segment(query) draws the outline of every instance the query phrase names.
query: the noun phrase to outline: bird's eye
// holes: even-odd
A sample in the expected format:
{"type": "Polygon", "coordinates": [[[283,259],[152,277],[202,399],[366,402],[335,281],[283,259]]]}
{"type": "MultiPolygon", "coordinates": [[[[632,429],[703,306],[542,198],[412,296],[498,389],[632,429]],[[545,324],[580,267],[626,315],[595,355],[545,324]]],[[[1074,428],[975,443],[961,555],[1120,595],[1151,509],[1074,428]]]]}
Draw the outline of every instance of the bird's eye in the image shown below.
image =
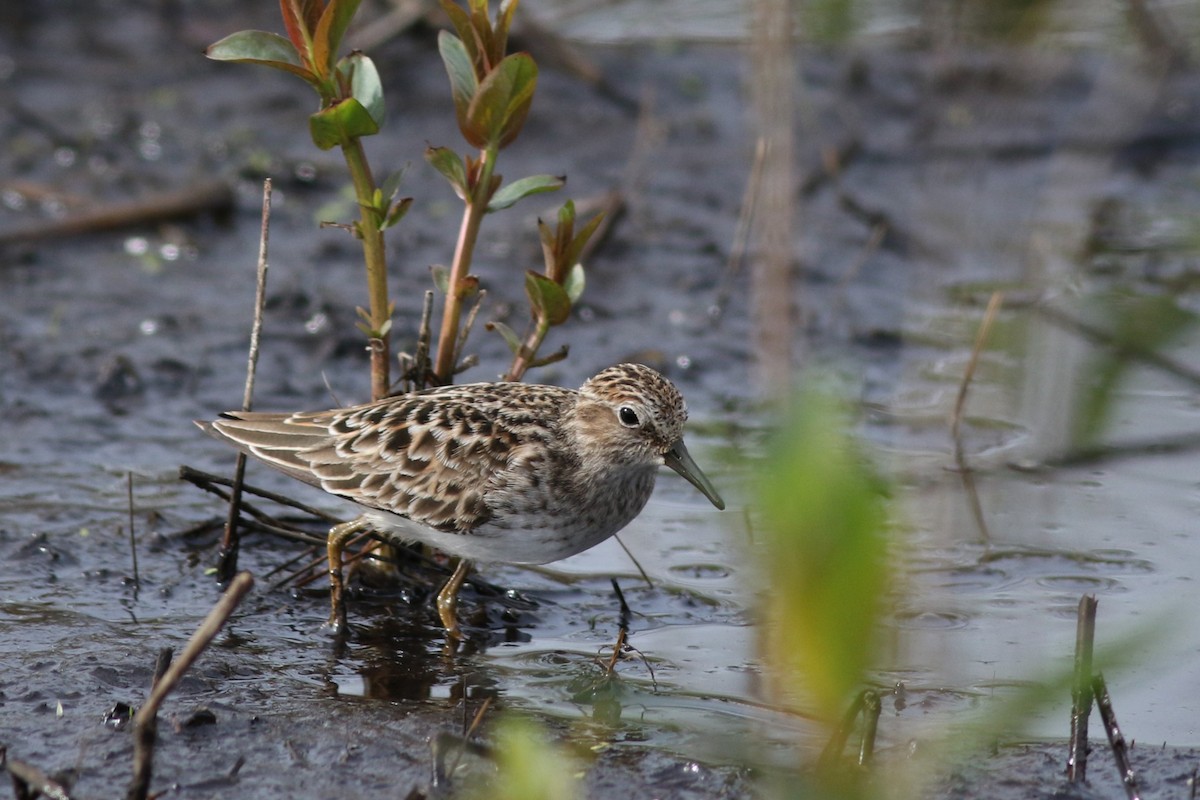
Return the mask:
{"type": "Polygon", "coordinates": [[[639,417],[635,410],[628,406],[622,406],[618,411],[618,416],[621,423],[628,427],[637,427],[641,424],[639,417]]]}

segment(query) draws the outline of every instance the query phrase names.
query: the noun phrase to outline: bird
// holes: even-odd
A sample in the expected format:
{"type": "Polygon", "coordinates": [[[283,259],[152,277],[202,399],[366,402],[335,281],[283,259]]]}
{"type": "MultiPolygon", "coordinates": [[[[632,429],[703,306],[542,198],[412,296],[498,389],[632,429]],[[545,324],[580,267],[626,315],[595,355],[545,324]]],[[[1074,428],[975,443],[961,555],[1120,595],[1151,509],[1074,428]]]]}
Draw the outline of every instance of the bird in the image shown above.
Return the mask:
{"type": "Polygon", "coordinates": [[[349,538],[367,529],[389,544],[422,542],[460,560],[436,598],[439,617],[449,637],[458,639],[457,595],[473,563],[545,564],[582,552],[616,534],[641,512],[653,491],[659,467],[665,465],[681,475],[720,510],[726,506],[716,488],[690,456],[682,437],[688,407],[678,389],[654,368],[626,362],[600,371],[576,390],[545,384],[490,382],[434,387],[341,409],[292,413],[229,411],[210,421],[195,421],[202,430],[294,478],[359,505],[360,516],[332,527],[327,542],[331,591],[330,628],[345,630],[346,614],[343,598],[342,553],[349,538]]]}

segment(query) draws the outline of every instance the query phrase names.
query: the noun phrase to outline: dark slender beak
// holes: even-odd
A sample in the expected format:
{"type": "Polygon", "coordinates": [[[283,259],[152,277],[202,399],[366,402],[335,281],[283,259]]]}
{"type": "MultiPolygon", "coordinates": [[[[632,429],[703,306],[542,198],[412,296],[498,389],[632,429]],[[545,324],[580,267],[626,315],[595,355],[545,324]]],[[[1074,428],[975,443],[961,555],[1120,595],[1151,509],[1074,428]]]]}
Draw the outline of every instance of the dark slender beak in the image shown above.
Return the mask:
{"type": "Polygon", "coordinates": [[[707,497],[714,506],[721,510],[725,509],[725,504],[716,489],[699,467],[695,463],[688,452],[681,438],[667,452],[664,456],[664,463],[681,475],[707,497]]]}

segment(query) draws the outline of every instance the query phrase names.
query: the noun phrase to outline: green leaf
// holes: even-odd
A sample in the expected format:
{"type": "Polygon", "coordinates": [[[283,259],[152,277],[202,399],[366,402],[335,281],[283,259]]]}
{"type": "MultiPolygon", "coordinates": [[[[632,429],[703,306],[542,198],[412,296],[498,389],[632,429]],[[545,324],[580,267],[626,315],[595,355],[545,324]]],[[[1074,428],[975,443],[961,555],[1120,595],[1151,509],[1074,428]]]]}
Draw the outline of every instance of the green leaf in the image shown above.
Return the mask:
{"type": "Polygon", "coordinates": [[[576,216],[576,209],[573,200],[568,199],[558,211],[558,224],[559,228],[572,228],[574,224],[576,216]]]}
{"type": "Polygon", "coordinates": [[[389,201],[395,198],[399,191],[400,186],[407,167],[391,172],[382,185],[382,190],[384,195],[389,201]]]}
{"type": "Polygon", "coordinates": [[[462,40],[447,31],[442,31],[438,38],[438,46],[450,80],[453,100],[460,130],[469,143],[477,147],[484,147],[487,142],[486,137],[472,126],[469,112],[472,102],[476,96],[479,85],[473,65],[462,40]]]}
{"type": "Polygon", "coordinates": [[[525,197],[536,194],[554,191],[562,187],[566,180],[564,176],[536,175],[520,179],[502,187],[493,196],[487,208],[488,212],[498,211],[509,207],[525,197]]]}
{"type": "MultiPolygon", "coordinates": [[[[335,56],[348,26],[362,0],[329,0],[317,23],[313,37],[314,67],[327,73],[333,69],[335,56]]],[[[370,105],[363,100],[355,91],[354,96],[370,109],[370,105]]],[[[376,119],[381,123],[382,119],[376,119]]]]}
{"type": "Polygon", "coordinates": [[[302,64],[295,48],[289,40],[277,34],[263,31],[246,30],[234,33],[209,46],[205,52],[206,57],[214,60],[247,63],[255,63],[286,71],[298,76],[314,86],[319,83],[317,77],[302,64]]]}
{"type": "Polygon", "coordinates": [[[430,272],[436,289],[443,294],[449,294],[449,283],[450,271],[446,266],[438,264],[430,265],[430,272]]]}
{"type": "Polygon", "coordinates": [[[467,116],[471,130],[484,135],[484,146],[506,147],[520,131],[530,107],[537,80],[537,68],[532,58],[526,53],[516,53],[505,58],[480,82],[467,111],[467,116]]]}
{"type": "Polygon", "coordinates": [[[515,355],[520,351],[522,344],[516,333],[508,326],[502,322],[494,321],[487,323],[485,327],[489,330],[493,330],[499,333],[505,341],[511,352],[515,355]]]}
{"type": "Polygon", "coordinates": [[[425,158],[430,164],[449,181],[460,199],[466,200],[468,195],[467,178],[465,166],[461,158],[455,151],[445,147],[426,147],[425,158]]]}
{"type": "Polygon", "coordinates": [[[604,213],[600,212],[587,223],[571,241],[564,255],[564,260],[569,264],[575,264],[579,261],[581,253],[605,217],[604,213]]]}
{"type": "Polygon", "coordinates": [[[413,197],[405,197],[393,204],[380,228],[384,230],[393,226],[401,220],[408,212],[413,202],[413,197]]]}
{"type": "Polygon", "coordinates": [[[564,288],[545,276],[531,270],[526,272],[525,289],[536,317],[542,317],[551,325],[559,325],[566,321],[570,314],[571,302],[564,288]]]}
{"type": "Polygon", "coordinates": [[[377,127],[382,127],[386,118],[386,108],[383,97],[382,84],[376,67],[370,58],[360,53],[355,53],[345,58],[339,65],[339,71],[349,71],[351,79],[351,96],[365,108],[377,127]]]}
{"type": "Polygon", "coordinates": [[[349,143],[352,139],[377,133],[378,126],[364,107],[355,98],[349,98],[326,108],[310,116],[310,131],[313,141],[320,149],[327,150],[339,145],[349,143]]]}
{"type": "Polygon", "coordinates": [[[563,285],[565,291],[572,305],[576,303],[584,291],[585,285],[585,271],[583,265],[579,263],[575,263],[569,270],[563,285]]]}
{"type": "Polygon", "coordinates": [[[441,0],[441,5],[447,14],[460,40],[464,45],[473,64],[478,54],[474,47],[475,41],[469,13],[451,0],[441,0]]]}
{"type": "Polygon", "coordinates": [[[859,687],[867,666],[875,663],[879,615],[883,609],[890,573],[883,486],[863,457],[833,399],[810,390],[799,398],[790,422],[770,437],[768,453],[753,479],[763,530],[755,535],[765,585],[773,587],[764,607],[766,617],[760,629],[760,649],[778,686],[802,685],[817,718],[831,722],[841,718],[846,702],[859,687]]]}

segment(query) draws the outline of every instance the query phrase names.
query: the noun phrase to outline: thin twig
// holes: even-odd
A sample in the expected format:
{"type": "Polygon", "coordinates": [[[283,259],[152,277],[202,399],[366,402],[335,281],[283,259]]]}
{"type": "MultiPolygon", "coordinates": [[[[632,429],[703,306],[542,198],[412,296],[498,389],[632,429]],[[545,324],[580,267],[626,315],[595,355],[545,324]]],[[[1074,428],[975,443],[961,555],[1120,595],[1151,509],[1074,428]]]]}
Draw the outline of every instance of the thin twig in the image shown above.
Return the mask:
{"type": "Polygon", "coordinates": [[[129,202],[106,202],[91,210],[63,218],[31,225],[16,230],[0,233],[0,245],[51,239],[147,224],[164,220],[193,215],[205,211],[226,212],[234,207],[233,191],[227,183],[220,181],[156,194],[129,202]]]}
{"type": "Polygon", "coordinates": [[[131,551],[134,589],[133,594],[136,601],[140,590],[140,580],[134,522],[135,518],[133,494],[133,483],[132,472],[127,471],[127,494],[129,537],[131,551]]]}
{"type": "Polygon", "coordinates": [[[424,389],[428,384],[431,371],[429,362],[430,344],[432,336],[431,327],[431,322],[434,294],[433,290],[426,290],[423,301],[422,314],[418,334],[416,350],[414,357],[413,375],[411,375],[412,389],[418,391],[424,389]]]}
{"type": "Polygon", "coordinates": [[[750,233],[752,229],[769,143],[765,137],[759,136],[756,143],[754,156],[744,189],[742,200],[732,242],[726,262],[726,277],[732,276],[740,271],[748,246],[750,233]]]}
{"type": "Polygon", "coordinates": [[[1081,447],[1032,463],[1008,464],[1010,468],[1020,471],[1030,472],[1046,468],[1074,467],[1133,457],[1158,456],[1185,453],[1200,449],[1200,433],[1175,434],[1157,438],[1081,447]]]}
{"type": "MultiPolygon", "coordinates": [[[[250,516],[250,520],[243,516],[239,516],[239,526],[246,531],[257,531],[267,533],[288,540],[317,545],[323,545],[326,540],[321,537],[311,534],[301,529],[290,527],[281,521],[262,511],[244,500],[241,504],[241,510],[250,516]]],[[[201,487],[228,503],[232,494],[216,486],[209,485],[201,487]]]]}
{"type": "Polygon", "coordinates": [[[995,291],[991,295],[978,331],[970,357],[960,383],[951,421],[951,435],[955,443],[956,459],[961,465],[964,460],[960,429],[969,388],[978,364],[979,358],[988,338],[991,329],[1003,300],[1003,292],[995,291]]]}
{"type": "Polygon", "coordinates": [[[818,759],[818,767],[826,770],[832,768],[844,749],[857,717],[864,709],[867,698],[867,690],[863,690],[855,697],[844,716],[841,723],[831,736],[818,759]]]}
{"type": "MultiPolygon", "coordinates": [[[[455,361],[458,362],[460,355],[464,349],[472,328],[483,303],[487,295],[487,291],[482,289],[478,291],[475,302],[468,313],[466,320],[462,327],[458,342],[455,348],[455,361]]],[[[454,371],[458,372],[462,372],[461,365],[454,371]]]]}
{"type": "Polygon", "coordinates": [[[1130,761],[1127,745],[1118,725],[1105,680],[1102,674],[1097,674],[1092,680],[1092,690],[1100,713],[1128,800],[1140,800],[1135,772],[1130,761]]]}
{"type": "MultiPolygon", "coordinates": [[[[256,290],[254,315],[250,338],[246,378],[242,406],[242,411],[250,411],[253,403],[253,394],[262,327],[268,266],[268,248],[272,185],[271,178],[265,178],[263,188],[260,240],[256,273],[256,290]]],[[[247,457],[244,453],[238,452],[228,514],[221,550],[218,555],[218,577],[223,582],[230,580],[236,572],[240,545],[238,526],[244,476],[247,457]]]]}
{"type": "MultiPolygon", "coordinates": [[[[259,532],[278,537],[287,541],[305,544],[315,547],[324,547],[327,541],[325,537],[309,533],[301,529],[282,524],[274,524],[257,519],[247,519],[243,517],[240,522],[246,532],[259,532]]],[[[252,511],[254,508],[244,503],[243,511],[252,511]]]]}
{"type": "MultiPolygon", "coordinates": [[[[466,729],[462,737],[464,743],[468,742],[481,725],[484,715],[490,706],[493,698],[489,696],[482,703],[473,718],[472,722],[466,729]]],[[[457,769],[466,748],[461,746],[457,752],[453,761],[445,775],[452,775],[457,769]]],[[[464,686],[464,712],[466,708],[466,701],[467,693],[464,686]]],[[[466,680],[464,676],[464,685],[466,680]]]]}
{"type": "Polygon", "coordinates": [[[156,660],[156,664],[151,685],[152,690],[161,680],[170,666],[173,656],[173,648],[169,647],[162,647],[156,660]]]}
{"type": "Polygon", "coordinates": [[[1200,373],[1193,369],[1153,350],[1145,349],[1129,343],[1119,341],[1109,332],[1078,319],[1050,305],[1043,303],[1033,307],[1038,314],[1053,324],[1065,329],[1073,331],[1094,342],[1110,348],[1118,355],[1140,361],[1174,376],[1195,387],[1200,387],[1200,373]]]}
{"type": "Polygon", "coordinates": [[[7,757],[7,747],[0,746],[0,768],[8,772],[12,781],[15,797],[19,800],[32,800],[39,797],[45,797],[49,800],[70,800],[69,790],[59,782],[52,779],[41,770],[29,764],[7,757]]]}
{"type": "MultiPolygon", "coordinates": [[[[268,587],[268,591],[275,591],[290,583],[294,584],[298,589],[329,573],[323,571],[313,571],[327,560],[327,553],[318,548],[319,555],[313,558],[302,567],[283,577],[268,587]]],[[[366,530],[353,536],[345,542],[344,546],[347,551],[343,556],[343,569],[366,557],[367,552],[362,550],[352,552],[348,549],[374,537],[371,531],[366,530]]],[[[376,554],[376,558],[386,561],[393,560],[376,554]]]]}
{"type": "Polygon", "coordinates": [[[483,718],[493,699],[490,695],[484,700],[474,717],[471,724],[464,734],[464,738],[469,738],[476,733],[482,722],[483,718]]]}
{"type": "MultiPolygon", "coordinates": [[[[333,523],[340,521],[338,516],[298,501],[286,496],[249,484],[243,484],[243,491],[281,504],[311,515],[319,519],[333,523]]],[[[231,478],[201,471],[183,464],[180,468],[180,478],[188,481],[200,488],[215,493],[215,486],[229,486],[233,483],[231,478]]]]}
{"type": "MultiPolygon", "coordinates": [[[[272,577],[286,569],[307,558],[311,560],[321,549],[315,544],[313,546],[278,564],[266,573],[262,574],[261,579],[266,580],[272,577]]],[[[269,587],[268,591],[272,591],[277,587],[273,584],[269,587]]]]}
{"type": "Polygon", "coordinates": [[[971,468],[967,465],[961,433],[961,423],[964,415],[965,405],[969,389],[978,365],[979,359],[1003,300],[1003,293],[995,290],[990,298],[981,323],[960,385],[951,420],[951,434],[954,444],[955,461],[975,522],[983,540],[991,539],[989,533],[971,468]]]}
{"type": "Polygon", "coordinates": [[[176,661],[172,662],[155,682],[147,699],[134,716],[134,775],[126,794],[127,800],[146,800],[152,775],[157,713],[161,704],[219,632],[253,584],[253,578],[247,571],[235,576],[220,599],[193,634],[176,661]]]}
{"type": "Polygon", "coordinates": [[[873,690],[866,690],[863,694],[863,729],[860,744],[858,759],[858,766],[863,767],[868,766],[872,760],[876,742],[878,721],[881,714],[882,703],[878,693],[873,690]]]}
{"type": "Polygon", "coordinates": [[[743,192],[739,213],[725,266],[712,306],[720,312],[726,307],[735,284],[735,280],[742,267],[748,247],[761,189],[764,167],[769,147],[768,140],[763,136],[759,136],[756,142],[755,152],[743,192]]]}
{"type": "Polygon", "coordinates": [[[1094,595],[1084,595],[1080,600],[1077,616],[1077,633],[1076,637],[1069,749],[1067,768],[1067,780],[1073,783],[1082,783],[1086,781],[1088,749],[1088,721],[1093,704],[1092,681],[1092,669],[1097,601],[1094,595]]]}

